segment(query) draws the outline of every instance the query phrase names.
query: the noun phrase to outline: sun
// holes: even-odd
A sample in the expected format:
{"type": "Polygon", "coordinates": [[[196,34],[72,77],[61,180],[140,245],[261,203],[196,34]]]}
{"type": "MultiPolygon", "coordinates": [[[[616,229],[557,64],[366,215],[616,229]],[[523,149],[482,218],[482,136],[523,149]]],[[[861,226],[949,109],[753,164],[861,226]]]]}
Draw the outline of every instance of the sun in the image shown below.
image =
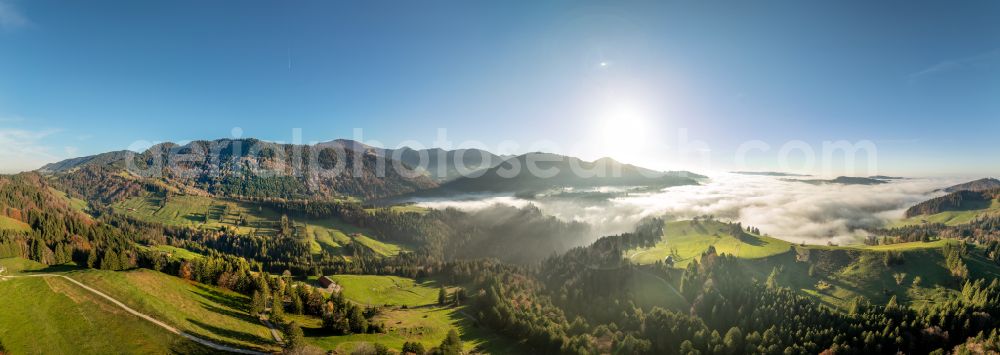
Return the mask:
{"type": "Polygon", "coordinates": [[[648,132],[650,128],[646,119],[638,111],[627,108],[618,108],[603,116],[597,128],[601,144],[600,148],[607,155],[619,160],[629,160],[634,159],[643,154],[647,144],[648,132]]]}

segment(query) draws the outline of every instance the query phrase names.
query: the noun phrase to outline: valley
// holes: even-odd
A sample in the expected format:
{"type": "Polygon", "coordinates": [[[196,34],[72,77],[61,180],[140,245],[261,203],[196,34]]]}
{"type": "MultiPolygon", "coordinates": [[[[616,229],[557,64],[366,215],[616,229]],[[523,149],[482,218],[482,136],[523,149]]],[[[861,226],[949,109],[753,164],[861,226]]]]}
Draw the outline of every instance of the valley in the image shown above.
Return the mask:
{"type": "MultiPolygon", "coordinates": [[[[569,211],[615,211],[626,203],[714,186],[712,178],[686,172],[690,183],[661,185],[683,175],[663,174],[636,188],[638,174],[624,185],[592,186],[590,182],[566,185],[566,177],[528,182],[512,198],[523,198],[524,205],[497,204],[463,208],[355,197],[328,191],[305,199],[232,194],[234,184],[142,177],[125,171],[111,158],[60,164],[61,172],[2,176],[3,216],[0,232],[0,258],[6,274],[0,292],[10,292],[13,307],[32,311],[0,317],[0,339],[11,352],[38,353],[28,334],[53,337],[51,350],[72,345],[64,336],[97,332],[90,319],[110,319],[103,336],[89,336],[79,353],[102,353],[118,342],[129,352],[213,352],[201,340],[243,352],[379,353],[385,350],[480,353],[563,352],[608,353],[640,345],[639,353],[679,350],[662,339],[695,339],[706,332],[745,331],[746,352],[765,352],[781,343],[786,351],[808,353],[841,343],[857,346],[902,346],[888,333],[860,325],[860,317],[888,317],[890,310],[921,318],[927,312],[957,312],[949,307],[968,307],[988,314],[992,308],[970,295],[1000,296],[1000,286],[982,281],[1000,277],[1000,232],[990,219],[997,201],[975,202],[979,192],[958,191],[911,206],[909,214],[847,244],[796,242],[724,216],[707,215],[676,219],[665,213],[636,218],[628,232],[592,238],[596,223],[553,214],[553,206],[580,205],[569,211]],[[739,299],[756,313],[772,307],[792,307],[825,321],[811,324],[775,313],[752,323],[726,299],[739,299]],[[133,316],[57,276],[18,277],[36,273],[68,277],[180,332],[184,337],[133,316]],[[863,331],[878,334],[879,344],[818,335],[815,342],[799,342],[789,335],[796,328],[818,333],[863,331]],[[60,311],[77,314],[84,319],[46,320],[47,329],[23,331],[1,326],[31,319],[53,319],[60,311]],[[756,339],[753,334],[776,329],[786,335],[766,341],[756,339]],[[667,331],[667,338],[645,332],[688,323],[688,327],[667,331]],[[45,308],[32,308],[25,293],[37,294],[45,308]],[[95,178],[102,182],[97,189],[79,182],[95,178]]],[[[737,178],[757,184],[790,184],[807,192],[897,188],[892,185],[915,186],[913,180],[895,179],[875,185],[791,184],[769,174],[737,178]]],[[[463,177],[421,190],[440,193],[450,186],[491,186],[494,178],[485,173],[478,178],[463,177]]],[[[920,323],[898,324],[914,334],[929,326],[948,327],[930,317],[920,323]]],[[[953,339],[911,340],[941,347],[960,345],[953,339]]],[[[730,345],[711,339],[691,347],[709,349],[730,345]]],[[[260,185],[263,191],[285,185],[260,185]]]]}
{"type": "Polygon", "coordinates": [[[605,1],[328,1],[0,0],[0,355],[250,354],[255,355],[1000,355],[1000,147],[995,143],[1000,127],[1000,1],[605,1]]]}

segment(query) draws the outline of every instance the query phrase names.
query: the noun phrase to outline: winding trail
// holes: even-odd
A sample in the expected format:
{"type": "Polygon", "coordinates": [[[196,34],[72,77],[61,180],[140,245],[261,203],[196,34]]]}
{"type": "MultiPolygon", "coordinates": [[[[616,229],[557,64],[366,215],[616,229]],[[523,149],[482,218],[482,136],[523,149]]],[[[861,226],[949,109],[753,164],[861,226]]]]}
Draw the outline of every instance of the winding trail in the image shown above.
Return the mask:
{"type": "Polygon", "coordinates": [[[88,286],[76,280],[64,275],[54,274],[33,274],[31,275],[12,275],[0,276],[0,279],[8,278],[31,277],[58,277],[69,281],[109,301],[128,312],[132,314],[148,321],[168,331],[215,350],[241,354],[263,355],[270,354],[253,350],[237,348],[217,343],[194,336],[181,331],[176,328],[165,323],[150,316],[139,312],[129,307],[122,302],[102,292],[88,286]]]}

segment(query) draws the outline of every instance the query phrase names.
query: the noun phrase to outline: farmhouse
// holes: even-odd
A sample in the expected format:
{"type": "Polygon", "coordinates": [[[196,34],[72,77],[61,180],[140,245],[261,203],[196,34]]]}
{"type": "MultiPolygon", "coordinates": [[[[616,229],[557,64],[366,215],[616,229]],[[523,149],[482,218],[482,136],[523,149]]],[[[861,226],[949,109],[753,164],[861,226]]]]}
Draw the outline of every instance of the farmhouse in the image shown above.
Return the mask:
{"type": "Polygon", "coordinates": [[[323,288],[328,288],[331,284],[335,284],[333,280],[326,276],[323,276],[318,279],[318,281],[323,288]]]}
{"type": "Polygon", "coordinates": [[[318,279],[319,283],[323,289],[330,293],[339,293],[341,290],[341,286],[332,279],[327,276],[323,276],[318,279]]]}

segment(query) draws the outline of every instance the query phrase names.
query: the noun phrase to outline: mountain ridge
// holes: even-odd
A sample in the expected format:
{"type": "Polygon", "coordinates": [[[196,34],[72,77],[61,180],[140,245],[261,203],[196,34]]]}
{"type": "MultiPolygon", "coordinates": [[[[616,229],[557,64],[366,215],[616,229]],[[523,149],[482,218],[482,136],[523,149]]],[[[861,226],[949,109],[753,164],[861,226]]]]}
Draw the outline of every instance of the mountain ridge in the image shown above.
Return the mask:
{"type": "Polygon", "coordinates": [[[231,139],[191,141],[182,145],[171,142],[158,143],[140,153],[124,150],[68,159],[43,166],[36,172],[59,176],[81,191],[89,190],[88,196],[115,199],[125,191],[134,195],[135,184],[145,184],[148,189],[166,189],[180,192],[234,197],[323,198],[347,196],[369,199],[380,199],[404,195],[425,194],[429,191],[482,192],[512,192],[541,190],[554,187],[633,186],[661,187],[697,184],[708,177],[686,171],[659,171],[619,162],[607,156],[590,162],[578,158],[551,153],[536,152],[513,156],[502,156],[480,149],[447,150],[435,148],[417,150],[407,147],[395,149],[379,148],[348,139],[340,139],[308,145],[276,143],[253,138],[231,139]],[[104,183],[96,190],[82,181],[95,179],[104,183]],[[540,176],[531,173],[532,167],[538,167],[540,176]],[[509,178],[500,175],[513,171],[509,178]]]}
{"type": "Polygon", "coordinates": [[[982,191],[1000,188],[1000,180],[988,177],[964,183],[951,186],[944,189],[945,192],[955,192],[964,190],[971,191],[982,191]]]}

